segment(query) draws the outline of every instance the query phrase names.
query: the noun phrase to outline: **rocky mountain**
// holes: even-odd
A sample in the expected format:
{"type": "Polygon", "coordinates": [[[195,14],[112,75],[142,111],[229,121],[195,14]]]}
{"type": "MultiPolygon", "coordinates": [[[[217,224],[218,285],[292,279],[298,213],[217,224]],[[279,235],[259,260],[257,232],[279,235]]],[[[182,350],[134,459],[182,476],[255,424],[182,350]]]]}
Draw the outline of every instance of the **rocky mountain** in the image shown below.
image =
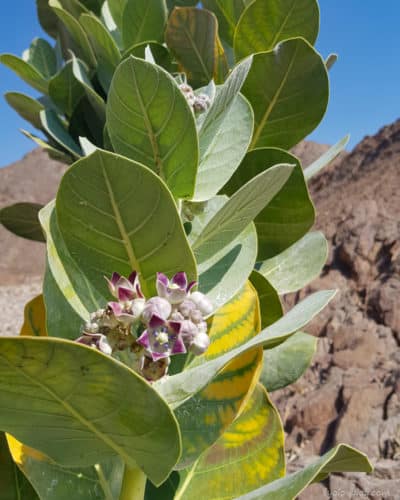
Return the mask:
{"type": "MultiPolygon", "coordinates": [[[[371,475],[334,475],[323,484],[316,484],[301,495],[300,499],[344,498],[399,499],[400,482],[400,454],[400,308],[396,307],[400,297],[400,121],[384,128],[372,137],[367,137],[350,153],[345,153],[310,183],[318,213],[317,228],[323,230],[330,242],[330,255],[321,277],[300,293],[284,299],[288,306],[312,291],[336,287],[341,291],[331,305],[309,326],[308,331],[319,337],[319,347],[311,368],[295,385],[271,395],[282,413],[287,437],[288,467],[295,470],[340,441],[348,442],[366,452],[375,464],[375,472],[371,475]]],[[[0,206],[17,201],[47,202],[53,197],[64,167],[48,159],[44,153],[36,150],[14,165],[0,169],[0,206]]],[[[22,301],[34,291],[31,286],[21,295],[15,295],[16,285],[36,283],[43,270],[44,256],[43,245],[17,238],[0,227],[0,282],[5,302],[17,304],[21,315],[22,301]]],[[[305,142],[293,149],[306,166],[325,152],[328,146],[305,142]]],[[[16,329],[14,312],[9,321],[9,330],[16,329]]]]}

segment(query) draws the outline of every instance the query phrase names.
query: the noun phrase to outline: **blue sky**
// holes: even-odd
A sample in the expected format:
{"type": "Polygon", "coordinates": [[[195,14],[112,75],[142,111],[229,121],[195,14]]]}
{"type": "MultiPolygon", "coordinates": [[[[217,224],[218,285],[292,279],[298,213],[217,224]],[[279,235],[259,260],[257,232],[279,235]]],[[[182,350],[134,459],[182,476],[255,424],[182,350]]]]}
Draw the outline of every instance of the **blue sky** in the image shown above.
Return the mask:
{"type": "MultiPolygon", "coordinates": [[[[317,48],[325,56],[332,52],[338,52],[340,58],[331,71],[331,96],[328,111],[323,122],[312,134],[310,138],[320,143],[332,144],[350,132],[352,137],[350,147],[354,146],[366,135],[373,134],[383,125],[392,122],[400,117],[400,36],[399,32],[400,10],[400,0],[385,0],[381,2],[374,0],[320,0],[321,16],[321,27],[317,48]]],[[[43,35],[36,19],[35,0],[13,0],[3,2],[2,9],[0,36],[0,52],[9,52],[20,55],[34,37],[43,35]]],[[[31,127],[14,112],[1,96],[0,101],[0,167],[18,159],[33,148],[33,143],[20,134],[18,128],[26,128],[32,131],[31,127]]],[[[8,69],[0,65],[0,94],[12,89],[36,95],[8,69]]]]}

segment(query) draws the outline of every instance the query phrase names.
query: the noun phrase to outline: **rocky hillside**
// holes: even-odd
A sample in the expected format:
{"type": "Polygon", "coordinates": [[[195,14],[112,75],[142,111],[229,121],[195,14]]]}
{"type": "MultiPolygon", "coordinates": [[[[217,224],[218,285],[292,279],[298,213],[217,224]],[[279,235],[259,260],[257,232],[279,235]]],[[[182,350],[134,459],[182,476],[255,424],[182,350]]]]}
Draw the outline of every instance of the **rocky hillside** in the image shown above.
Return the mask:
{"type": "MultiPolygon", "coordinates": [[[[340,441],[348,442],[366,452],[376,465],[375,473],[369,477],[353,475],[333,476],[323,484],[313,485],[300,499],[344,498],[399,499],[400,482],[400,450],[400,309],[395,307],[400,298],[400,244],[399,240],[400,218],[400,121],[382,129],[375,137],[366,137],[350,154],[346,154],[310,183],[318,214],[317,228],[322,229],[331,243],[330,257],[321,277],[300,294],[285,298],[288,306],[311,291],[328,288],[337,288],[341,291],[336,300],[310,326],[308,331],[319,337],[319,348],[313,364],[304,377],[291,387],[273,394],[273,398],[281,410],[287,435],[288,466],[294,470],[340,441]]],[[[63,168],[37,150],[12,166],[0,170],[0,206],[11,202],[27,200],[45,203],[53,197],[63,168]]],[[[35,276],[42,274],[44,258],[43,245],[19,239],[0,228],[0,284],[7,285],[35,282],[35,276]]],[[[294,149],[307,165],[326,150],[327,146],[310,143],[303,143],[294,149]]],[[[34,292],[32,288],[25,289],[19,304],[14,293],[22,287],[8,286],[2,288],[5,299],[22,309],[22,300],[34,292]]],[[[13,314],[9,324],[10,332],[16,320],[13,314]]]]}

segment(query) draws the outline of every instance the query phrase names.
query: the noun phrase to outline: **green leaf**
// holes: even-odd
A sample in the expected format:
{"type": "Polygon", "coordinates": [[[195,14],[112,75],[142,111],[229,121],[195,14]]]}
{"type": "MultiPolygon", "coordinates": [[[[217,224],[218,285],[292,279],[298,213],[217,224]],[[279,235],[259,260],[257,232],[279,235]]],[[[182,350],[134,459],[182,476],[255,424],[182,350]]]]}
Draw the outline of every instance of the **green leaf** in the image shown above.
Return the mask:
{"type": "Polygon", "coordinates": [[[11,54],[2,54],[0,57],[0,62],[16,73],[19,77],[38,91],[43,93],[47,93],[48,87],[48,83],[45,78],[41,75],[37,69],[22,59],[18,57],[11,54]]]}
{"type": "Polygon", "coordinates": [[[113,79],[107,103],[107,127],[115,151],[142,163],[150,168],[163,178],[175,197],[187,198],[193,195],[198,159],[198,141],[194,116],[185,98],[173,78],[163,69],[155,65],[131,56],[119,65],[113,79]]]}
{"type": "Polygon", "coordinates": [[[88,12],[87,8],[82,4],[84,3],[77,0],[58,0],[62,8],[64,9],[76,19],[78,20],[80,16],[84,13],[88,13],[88,12]]]}
{"type": "Polygon", "coordinates": [[[35,38],[28,49],[24,52],[23,57],[26,62],[31,65],[46,79],[51,78],[57,71],[57,65],[56,54],[53,48],[45,39],[35,38]]]}
{"type": "Polygon", "coordinates": [[[0,489],[3,500],[39,500],[38,496],[33,488],[15,464],[10,453],[5,435],[2,431],[0,434],[0,489]]]}
{"type": "Polygon", "coordinates": [[[269,392],[283,388],[295,382],[300,378],[310,365],[312,358],[316,350],[317,343],[317,339],[311,335],[302,332],[298,332],[276,347],[264,351],[263,369],[260,377],[260,381],[269,392]]]}
{"type": "Polygon", "coordinates": [[[282,150],[274,148],[261,148],[249,152],[226,186],[222,190],[230,196],[244,184],[254,177],[280,163],[292,164],[296,165],[289,179],[278,194],[260,214],[256,217],[255,222],[259,241],[258,256],[257,260],[260,261],[280,253],[299,239],[312,227],[315,217],[315,211],[309,195],[307,186],[299,160],[294,156],[282,150]]]}
{"type": "Polygon", "coordinates": [[[302,37],[313,45],[318,35],[319,27],[319,13],[318,2],[314,0],[255,0],[249,4],[242,14],[236,28],[234,35],[234,52],[237,60],[253,53],[271,50],[281,41],[296,37],[302,37]]]}
{"type": "Polygon", "coordinates": [[[122,21],[122,32],[124,47],[129,47],[145,41],[154,41],[163,42],[163,38],[167,15],[167,10],[165,0],[135,0],[134,2],[128,1],[123,12],[122,21]]]}
{"type": "Polygon", "coordinates": [[[114,21],[117,27],[121,29],[122,27],[122,22],[123,12],[127,2],[127,0],[108,0],[108,6],[114,21]]]}
{"type": "Polygon", "coordinates": [[[13,459],[25,476],[32,484],[40,495],[41,500],[84,500],[113,500],[119,496],[123,470],[123,464],[119,456],[105,463],[83,468],[64,468],[33,448],[29,448],[8,434],[7,439],[11,454],[13,459]]]}
{"type": "Polygon", "coordinates": [[[326,261],[328,254],[328,245],[324,235],[320,232],[312,232],[307,234],[300,240],[286,250],[272,258],[264,261],[259,270],[260,273],[265,276],[280,295],[297,291],[305,286],[319,275],[326,261]]]}
{"type": "Polygon", "coordinates": [[[107,461],[118,455],[131,467],[139,465],[152,482],[159,484],[168,477],[180,454],[180,436],[176,420],[167,405],[147,382],[127,367],[98,351],[80,344],[59,339],[34,337],[17,337],[13,338],[0,338],[0,428],[28,446],[40,451],[63,467],[83,467],[107,461]],[[10,379],[13,383],[10,392],[10,379]]]}
{"type": "Polygon", "coordinates": [[[45,32],[55,39],[58,35],[58,24],[59,22],[57,17],[51,8],[49,7],[48,0],[36,0],[38,18],[41,26],[45,32]]]}
{"type": "Polygon", "coordinates": [[[62,8],[62,6],[58,0],[49,0],[49,5],[66,28],[73,40],[76,46],[74,52],[79,57],[83,59],[89,66],[94,67],[96,66],[96,59],[95,57],[87,36],[84,30],[75,17],[67,11],[62,8]]]}
{"type": "Polygon", "coordinates": [[[108,31],[98,18],[93,15],[87,15],[85,14],[80,17],[80,23],[85,30],[94,51],[98,63],[97,70],[97,75],[106,94],[109,90],[112,78],[116,68],[121,60],[121,56],[117,45],[108,31]]]}
{"type": "Polygon", "coordinates": [[[47,313],[47,329],[50,336],[76,339],[79,331],[79,323],[89,320],[89,314],[105,305],[107,295],[103,296],[90,284],[69,253],[59,229],[53,201],[40,211],[39,217],[47,239],[47,267],[44,286],[44,296],[47,313]],[[71,321],[65,322],[62,312],[69,311],[69,306],[80,319],[74,318],[70,314],[71,321]],[[69,304],[68,308],[65,302],[69,304]]]}
{"type": "Polygon", "coordinates": [[[334,448],[304,469],[272,482],[248,494],[241,496],[236,500],[285,500],[296,497],[310,484],[321,481],[327,477],[331,472],[372,472],[372,467],[366,455],[351,447],[343,444],[340,444],[334,448]]]}
{"type": "MultiPolygon", "coordinates": [[[[199,290],[207,295],[216,310],[230,300],[243,286],[251,273],[256,261],[257,245],[257,238],[254,225],[250,223],[231,243],[222,249],[215,248],[215,253],[208,259],[199,264],[198,268],[199,276],[199,290]]],[[[205,207],[202,213],[194,219],[190,236],[191,241],[195,240],[215,214],[219,211],[227,200],[227,197],[221,196],[217,196],[210,200],[205,207]]]]}
{"type": "MultiPolygon", "coordinates": [[[[176,70],[176,66],[172,60],[172,56],[167,47],[156,42],[150,42],[146,41],[130,47],[125,50],[122,56],[123,59],[125,59],[131,55],[146,60],[146,49],[150,50],[156,64],[160,66],[170,73],[174,73],[176,70]]],[[[151,60],[146,62],[152,62],[151,60]]]]}
{"type": "Polygon", "coordinates": [[[87,9],[91,10],[94,14],[99,15],[100,15],[102,6],[104,2],[104,0],[80,0],[80,3],[84,5],[87,9]]]}
{"type": "Polygon", "coordinates": [[[63,67],[49,82],[49,95],[55,104],[69,117],[71,117],[81,98],[85,95],[85,91],[81,83],[76,78],[73,72],[72,61],[68,61],[63,67]]]}
{"type": "Polygon", "coordinates": [[[94,154],[79,161],[64,174],[57,196],[57,216],[60,230],[68,250],[82,271],[97,290],[107,296],[107,287],[103,276],[109,276],[115,271],[127,276],[134,269],[140,273],[143,291],[146,296],[150,296],[155,290],[155,278],[157,272],[163,272],[170,276],[179,271],[186,271],[190,280],[196,279],[196,265],[173,199],[165,185],[152,171],[137,163],[111,153],[98,150],[94,154]]]}
{"type": "Polygon", "coordinates": [[[38,218],[38,213],[42,206],[34,203],[18,203],[5,207],[0,210],[0,222],[11,232],[21,237],[32,240],[41,242],[45,241],[43,235],[38,218]]]}
{"type": "Polygon", "coordinates": [[[293,166],[285,164],[281,164],[264,171],[245,184],[237,191],[232,196],[211,219],[193,242],[192,245],[198,265],[202,263],[213,255],[227,246],[248,226],[260,212],[275,196],[280,190],[291,174],[293,166]]]}
{"type": "Polygon", "coordinates": [[[208,84],[213,79],[218,83],[222,82],[228,72],[228,67],[224,50],[218,36],[218,23],[214,14],[208,10],[189,7],[176,7],[169,16],[165,36],[166,43],[187,75],[190,84],[196,88],[208,84]]]}
{"type": "Polygon", "coordinates": [[[73,157],[78,158],[81,156],[82,152],[79,146],[75,142],[70,135],[67,130],[64,123],[61,120],[58,114],[51,110],[47,109],[40,112],[40,116],[43,129],[60,145],[72,155],[73,157]]]}
{"type": "Polygon", "coordinates": [[[236,26],[242,13],[246,6],[254,0],[204,0],[202,3],[204,7],[214,12],[218,20],[219,32],[220,36],[231,46],[233,46],[233,39],[236,26]]]}
{"type": "Polygon", "coordinates": [[[87,73],[88,69],[86,65],[81,61],[74,56],[72,56],[72,70],[75,77],[79,82],[82,86],[86,94],[88,100],[92,108],[96,118],[101,124],[101,129],[103,129],[105,122],[105,116],[106,110],[105,103],[102,97],[95,91],[87,73]]]}
{"type": "Polygon", "coordinates": [[[350,139],[350,135],[346,135],[345,137],[333,146],[327,151],[319,158],[311,164],[304,169],[304,176],[307,181],[310,179],[328,165],[344,150],[348,143],[350,139]]]}
{"type": "Polygon", "coordinates": [[[255,129],[251,148],[272,146],[288,149],[296,144],[310,133],[320,122],[325,112],[328,103],[329,87],[327,72],[323,59],[308,42],[300,38],[296,38],[281,42],[277,48],[269,52],[258,53],[253,56],[253,64],[242,91],[252,104],[255,116],[255,129]]]}
{"type": "Polygon", "coordinates": [[[236,66],[224,84],[220,86],[211,106],[201,124],[199,133],[200,159],[194,198],[197,201],[205,201],[216,195],[220,189],[231,176],[245,155],[250,142],[253,130],[253,112],[248,103],[239,93],[251,67],[252,58],[248,58],[236,66]],[[234,136],[236,141],[231,141],[234,136]]]}
{"type": "Polygon", "coordinates": [[[274,323],[283,316],[283,309],[277,292],[265,277],[257,271],[253,271],[250,277],[250,281],[256,290],[259,298],[261,318],[261,324],[262,328],[266,328],[274,323]]]}
{"type": "Polygon", "coordinates": [[[66,164],[70,164],[72,162],[71,157],[66,154],[65,152],[60,149],[57,149],[37,136],[28,132],[25,130],[21,129],[22,134],[34,142],[40,147],[42,148],[48,153],[49,157],[62,162],[66,164]]]}
{"type": "MultiPolygon", "coordinates": [[[[240,356],[226,366],[200,393],[193,397],[177,408],[175,412],[182,435],[182,455],[176,468],[181,469],[190,465],[218,439],[243,409],[258,380],[262,362],[262,348],[257,348],[240,356]]],[[[230,301],[217,311],[208,330],[211,342],[207,352],[202,356],[195,358],[190,366],[199,365],[217,357],[241,345],[258,334],[260,330],[260,320],[257,294],[251,284],[247,283],[230,301]]]]}
{"type": "Polygon", "coordinates": [[[5,94],[5,98],[10,106],[24,119],[33,125],[36,129],[41,129],[40,112],[45,108],[39,101],[28,96],[22,93],[16,92],[8,92],[5,94]]]}
{"type": "Polygon", "coordinates": [[[190,500],[194,498],[201,498],[205,500],[212,500],[217,498],[232,499],[264,484],[276,480],[285,473],[284,440],[282,424],[278,413],[268,397],[267,393],[263,387],[258,384],[242,413],[231,425],[217,442],[201,456],[199,460],[189,469],[181,474],[180,486],[174,500],[190,500]]]}
{"type": "Polygon", "coordinates": [[[161,384],[157,382],[155,385],[157,389],[168,402],[171,406],[175,408],[179,406],[206,386],[224,366],[238,356],[247,351],[256,347],[271,348],[283,342],[292,334],[299,330],[311,320],[335,295],[335,291],[329,290],[314,293],[295,306],[284,316],[272,325],[264,330],[258,335],[241,346],[215,359],[198,366],[189,369],[179,374],[171,376],[161,384]]]}

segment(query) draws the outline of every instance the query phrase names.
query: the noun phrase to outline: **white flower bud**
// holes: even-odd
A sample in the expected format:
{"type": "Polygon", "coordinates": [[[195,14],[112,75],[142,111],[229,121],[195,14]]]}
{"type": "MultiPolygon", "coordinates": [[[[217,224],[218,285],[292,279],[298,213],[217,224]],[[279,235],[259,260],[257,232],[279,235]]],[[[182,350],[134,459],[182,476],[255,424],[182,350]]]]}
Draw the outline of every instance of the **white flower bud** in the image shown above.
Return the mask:
{"type": "Polygon", "coordinates": [[[197,291],[190,293],[190,300],[192,300],[196,305],[203,315],[204,316],[210,315],[213,309],[212,304],[209,300],[203,293],[197,291]]]}
{"type": "Polygon", "coordinates": [[[154,297],[149,299],[145,305],[142,312],[142,317],[145,323],[149,323],[150,320],[153,315],[156,315],[160,317],[165,320],[167,320],[172,311],[172,307],[169,301],[161,297],[154,297]]]}
{"type": "Polygon", "coordinates": [[[145,299],[141,298],[136,298],[138,299],[134,299],[131,304],[131,311],[134,317],[138,317],[142,314],[146,303],[145,299]]]}
{"type": "Polygon", "coordinates": [[[189,348],[192,353],[196,355],[200,355],[204,353],[206,351],[210,344],[210,340],[208,335],[207,334],[203,332],[199,332],[194,338],[189,348]]]}

